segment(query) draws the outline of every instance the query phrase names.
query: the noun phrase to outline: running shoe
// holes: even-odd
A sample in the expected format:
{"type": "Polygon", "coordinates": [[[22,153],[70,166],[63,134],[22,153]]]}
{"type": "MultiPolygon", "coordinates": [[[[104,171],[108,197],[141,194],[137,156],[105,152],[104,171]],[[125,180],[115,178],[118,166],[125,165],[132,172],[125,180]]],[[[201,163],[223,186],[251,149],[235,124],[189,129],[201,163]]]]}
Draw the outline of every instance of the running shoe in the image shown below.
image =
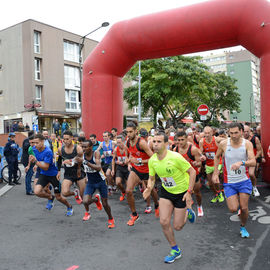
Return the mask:
{"type": "Polygon", "coordinates": [[[218,202],[221,202],[219,203],[224,202],[224,197],[222,192],[221,191],[218,195],[218,202]]]}
{"type": "Polygon", "coordinates": [[[122,194],[119,199],[121,201],[123,201],[125,198],[125,193],[122,193],[122,194]]]}
{"type": "Polygon", "coordinates": [[[91,217],[90,213],[89,212],[85,212],[83,219],[83,221],[88,221],[91,217]]]}
{"type": "Polygon", "coordinates": [[[192,208],[189,208],[187,209],[188,213],[188,220],[191,222],[189,223],[194,223],[196,220],[196,215],[192,208]]]}
{"type": "Polygon", "coordinates": [[[197,206],[197,210],[198,214],[197,213],[198,217],[200,217],[204,216],[204,214],[202,204],[201,206],[197,206]]]}
{"type": "Polygon", "coordinates": [[[114,218],[113,219],[109,219],[108,222],[108,228],[111,229],[115,227],[115,223],[114,218]]]}
{"type": "Polygon", "coordinates": [[[134,215],[130,215],[130,218],[128,222],[127,223],[128,226],[134,226],[135,223],[138,219],[139,221],[139,215],[133,216],[134,215]]]}
{"type": "Polygon", "coordinates": [[[155,209],[155,217],[158,218],[159,218],[159,207],[155,209]]]}
{"type": "Polygon", "coordinates": [[[100,194],[96,194],[95,197],[96,199],[97,197],[97,202],[95,202],[96,206],[98,210],[102,210],[102,206],[100,196],[100,194]]]}
{"type": "Polygon", "coordinates": [[[181,256],[181,252],[180,248],[179,251],[177,251],[173,249],[171,249],[170,254],[165,257],[164,262],[167,263],[173,263],[175,260],[180,258],[181,256]]]}
{"type": "Polygon", "coordinates": [[[112,187],[113,192],[116,192],[117,191],[117,187],[115,186],[112,187]]]}
{"type": "Polygon", "coordinates": [[[51,200],[48,200],[47,204],[46,205],[46,209],[51,210],[52,209],[54,205],[53,202],[55,197],[53,195],[51,200]]]}
{"type": "Polygon", "coordinates": [[[213,198],[210,202],[212,203],[216,203],[218,200],[218,195],[217,195],[214,197],[213,198]]]}
{"type": "Polygon", "coordinates": [[[72,216],[73,214],[73,208],[71,207],[67,207],[66,217],[67,216],[72,216]]]}
{"type": "Polygon", "coordinates": [[[82,202],[82,198],[81,197],[78,189],[75,189],[74,192],[75,194],[74,195],[75,201],[76,199],[77,204],[81,204],[82,202]]]}
{"type": "Polygon", "coordinates": [[[240,234],[242,238],[249,238],[250,235],[249,234],[245,227],[242,227],[241,225],[240,230],[240,234]]]}
{"type": "Polygon", "coordinates": [[[145,209],[144,213],[149,214],[152,212],[152,207],[151,206],[147,206],[145,209]]]}
{"type": "Polygon", "coordinates": [[[254,198],[255,197],[259,197],[260,195],[260,194],[256,186],[253,186],[253,191],[252,189],[253,193],[254,198]]]}

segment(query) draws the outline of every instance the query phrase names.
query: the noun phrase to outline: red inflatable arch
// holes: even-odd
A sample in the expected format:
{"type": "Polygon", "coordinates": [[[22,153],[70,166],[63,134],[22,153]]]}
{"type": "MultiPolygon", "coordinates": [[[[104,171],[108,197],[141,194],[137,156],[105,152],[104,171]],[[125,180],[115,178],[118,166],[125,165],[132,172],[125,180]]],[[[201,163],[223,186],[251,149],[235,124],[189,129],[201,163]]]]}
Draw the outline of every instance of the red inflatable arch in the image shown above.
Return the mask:
{"type": "MultiPolygon", "coordinates": [[[[115,127],[121,130],[123,121],[123,99],[122,78],[131,67],[139,60],[150,59],[184,54],[241,45],[261,59],[261,106],[262,140],[265,153],[267,152],[270,139],[270,126],[267,117],[267,108],[270,108],[270,3],[266,0],[213,0],[197,4],[139,17],[114,24],[108,33],[88,57],[84,63],[83,70],[82,119],[83,129],[88,135],[94,131],[99,137],[104,130],[115,127]]],[[[270,181],[270,163],[269,157],[263,171],[264,180],[270,181]]]]}

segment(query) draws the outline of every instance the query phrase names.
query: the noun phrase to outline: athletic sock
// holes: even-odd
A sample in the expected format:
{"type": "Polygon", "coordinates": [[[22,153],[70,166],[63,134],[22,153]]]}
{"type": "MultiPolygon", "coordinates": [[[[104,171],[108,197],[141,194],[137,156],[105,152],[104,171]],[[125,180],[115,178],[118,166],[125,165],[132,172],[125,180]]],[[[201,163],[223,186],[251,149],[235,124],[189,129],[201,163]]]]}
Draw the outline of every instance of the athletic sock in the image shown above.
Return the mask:
{"type": "Polygon", "coordinates": [[[132,214],[133,216],[137,216],[137,212],[133,212],[132,214]]]}
{"type": "Polygon", "coordinates": [[[159,205],[160,204],[155,204],[155,209],[158,209],[159,205]]]}

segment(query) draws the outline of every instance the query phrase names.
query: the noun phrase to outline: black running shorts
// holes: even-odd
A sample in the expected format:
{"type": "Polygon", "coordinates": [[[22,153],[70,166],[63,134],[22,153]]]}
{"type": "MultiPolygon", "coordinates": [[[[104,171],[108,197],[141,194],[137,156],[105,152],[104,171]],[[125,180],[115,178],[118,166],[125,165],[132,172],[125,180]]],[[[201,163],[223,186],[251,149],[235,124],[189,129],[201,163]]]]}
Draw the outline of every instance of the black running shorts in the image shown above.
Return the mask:
{"type": "Polygon", "coordinates": [[[54,188],[54,192],[57,193],[61,193],[61,185],[60,181],[57,180],[56,176],[49,176],[41,174],[40,174],[37,182],[36,185],[40,185],[44,188],[46,185],[50,183],[54,188]]]}
{"type": "Polygon", "coordinates": [[[186,202],[181,200],[183,199],[183,197],[186,192],[178,194],[173,194],[167,191],[161,185],[159,192],[159,197],[165,199],[170,200],[175,208],[185,208],[186,206],[186,202]]]}

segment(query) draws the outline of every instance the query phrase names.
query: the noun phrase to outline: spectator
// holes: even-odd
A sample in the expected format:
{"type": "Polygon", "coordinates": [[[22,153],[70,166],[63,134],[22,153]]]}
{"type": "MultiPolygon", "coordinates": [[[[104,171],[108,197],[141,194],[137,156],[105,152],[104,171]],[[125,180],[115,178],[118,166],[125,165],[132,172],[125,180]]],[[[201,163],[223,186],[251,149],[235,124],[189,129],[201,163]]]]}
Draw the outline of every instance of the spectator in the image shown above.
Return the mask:
{"type": "Polygon", "coordinates": [[[59,124],[58,119],[55,119],[54,123],[53,121],[53,130],[57,137],[59,135],[60,127],[60,122],[59,124]]]}
{"type": "Polygon", "coordinates": [[[61,127],[61,134],[63,137],[63,133],[70,128],[69,127],[69,126],[67,122],[66,123],[66,119],[64,119],[61,127]]]}
{"type": "Polygon", "coordinates": [[[18,170],[18,161],[19,147],[17,143],[15,141],[15,133],[11,132],[9,135],[8,141],[4,149],[4,155],[8,164],[9,181],[9,185],[19,185],[17,172],[18,170]],[[12,179],[13,177],[14,181],[12,183],[12,179]]]}
{"type": "Polygon", "coordinates": [[[14,132],[18,131],[18,125],[17,121],[14,121],[12,127],[11,126],[11,131],[14,132]]]}
{"type": "Polygon", "coordinates": [[[18,124],[18,130],[19,132],[23,132],[24,130],[24,126],[22,122],[20,121],[18,124]]]}
{"type": "MultiPolygon", "coordinates": [[[[28,166],[29,160],[29,152],[28,152],[30,145],[30,138],[32,138],[33,140],[34,131],[29,131],[28,134],[28,138],[27,138],[23,141],[22,148],[22,156],[21,161],[23,165],[26,168],[28,166]]],[[[34,173],[33,169],[34,165],[32,162],[31,164],[27,171],[26,172],[25,181],[26,195],[34,195],[31,185],[31,183],[32,177],[34,173]]]]}

